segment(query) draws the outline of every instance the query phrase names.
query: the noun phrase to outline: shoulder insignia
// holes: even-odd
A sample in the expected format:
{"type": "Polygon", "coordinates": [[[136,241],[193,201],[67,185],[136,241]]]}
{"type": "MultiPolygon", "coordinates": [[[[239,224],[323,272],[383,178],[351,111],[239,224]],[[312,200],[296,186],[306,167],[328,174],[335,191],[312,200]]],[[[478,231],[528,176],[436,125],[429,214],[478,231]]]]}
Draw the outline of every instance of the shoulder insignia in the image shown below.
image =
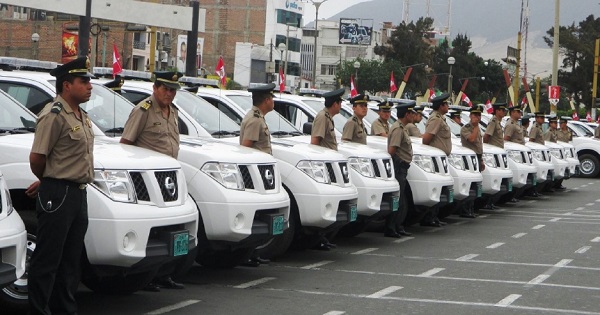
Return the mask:
{"type": "Polygon", "coordinates": [[[352,119],[353,121],[358,123],[358,121],[357,117],[352,117],[352,119]]]}
{"type": "Polygon", "coordinates": [[[254,113],[254,117],[260,118],[258,117],[260,117],[260,113],[259,110],[255,110],[254,113]]]}
{"type": "Polygon", "coordinates": [[[61,102],[57,102],[53,103],[51,110],[52,113],[56,113],[57,114],[61,112],[63,108],[63,106],[61,102]]]}
{"type": "Polygon", "coordinates": [[[140,106],[142,109],[146,110],[150,109],[150,108],[152,104],[151,100],[147,100],[145,103],[140,106]]]}

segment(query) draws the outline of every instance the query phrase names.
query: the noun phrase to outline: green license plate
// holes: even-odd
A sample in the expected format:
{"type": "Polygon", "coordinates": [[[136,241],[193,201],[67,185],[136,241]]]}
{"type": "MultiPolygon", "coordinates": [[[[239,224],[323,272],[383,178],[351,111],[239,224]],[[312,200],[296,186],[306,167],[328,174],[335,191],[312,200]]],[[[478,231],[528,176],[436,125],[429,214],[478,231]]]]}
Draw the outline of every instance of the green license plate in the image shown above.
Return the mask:
{"type": "Polygon", "coordinates": [[[454,194],[453,189],[449,189],[448,198],[448,202],[451,203],[454,201],[454,194]]]}
{"type": "Polygon", "coordinates": [[[282,215],[277,215],[279,216],[274,216],[271,223],[272,225],[272,235],[279,235],[283,234],[285,224],[284,221],[284,216],[282,215]]]}
{"type": "Polygon", "coordinates": [[[392,211],[394,212],[398,211],[399,207],[399,197],[397,196],[393,196],[392,201],[392,211]]]}
{"type": "Polygon", "coordinates": [[[537,184],[537,174],[533,174],[533,186],[536,186],[537,184]]]}
{"type": "Polygon", "coordinates": [[[349,221],[352,222],[356,221],[357,219],[358,214],[357,211],[357,205],[355,204],[351,204],[350,206],[349,217],[349,221]]]}
{"type": "Polygon", "coordinates": [[[477,198],[481,197],[482,195],[482,185],[481,183],[477,183],[477,192],[476,194],[477,198]]]}
{"type": "Polygon", "coordinates": [[[507,188],[508,192],[512,192],[513,188],[512,178],[509,178],[508,181],[507,188]]]}
{"type": "Polygon", "coordinates": [[[188,254],[189,242],[189,236],[188,232],[183,233],[174,234],[173,237],[173,256],[180,256],[188,254]]]}

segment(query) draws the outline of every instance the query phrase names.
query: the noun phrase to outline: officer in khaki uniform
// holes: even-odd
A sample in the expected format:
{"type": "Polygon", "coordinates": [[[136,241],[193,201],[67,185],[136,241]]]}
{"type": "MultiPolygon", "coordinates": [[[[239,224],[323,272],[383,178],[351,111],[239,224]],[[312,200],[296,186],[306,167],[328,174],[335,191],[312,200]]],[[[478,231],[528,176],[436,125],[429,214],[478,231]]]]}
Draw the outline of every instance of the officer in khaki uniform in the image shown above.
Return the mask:
{"type": "Polygon", "coordinates": [[[362,119],[366,116],[368,109],[367,104],[369,100],[368,95],[359,94],[351,99],[351,102],[354,113],[352,117],[350,117],[346,123],[343,128],[342,136],[342,140],[345,141],[354,142],[367,145],[367,132],[362,121],[362,119]]]}
{"type": "Polygon", "coordinates": [[[502,148],[504,148],[504,139],[503,130],[501,124],[502,119],[506,113],[506,103],[498,103],[493,105],[493,116],[488,124],[483,137],[483,142],[502,148]]]}
{"type": "MultiPolygon", "coordinates": [[[[481,109],[479,106],[475,106],[470,109],[470,116],[469,114],[470,121],[462,127],[460,133],[461,143],[463,147],[473,150],[476,154],[480,172],[485,169],[485,165],[482,160],[483,146],[481,131],[479,124],[481,117],[481,109]]],[[[473,209],[474,203],[471,199],[468,203],[460,205],[460,217],[475,218],[476,216],[473,209]]]]}
{"type": "Polygon", "coordinates": [[[400,187],[400,194],[399,207],[398,211],[391,213],[386,219],[386,224],[384,236],[389,237],[398,238],[402,236],[410,236],[412,234],[405,231],[404,224],[407,214],[412,195],[410,190],[407,186],[407,172],[412,161],[413,152],[411,139],[405,127],[408,123],[412,122],[414,115],[414,109],[415,101],[412,102],[396,105],[398,119],[392,126],[387,142],[388,152],[392,157],[396,179],[400,187]]]}
{"type": "MultiPolygon", "coordinates": [[[[449,94],[445,93],[432,99],[432,106],[433,111],[426,125],[426,130],[422,137],[422,143],[442,150],[446,155],[450,155],[452,149],[451,132],[446,120],[445,114],[449,111],[449,105],[447,100],[450,96],[449,94]]],[[[428,226],[439,227],[445,225],[447,222],[440,221],[437,216],[439,211],[439,206],[434,206],[429,214],[425,216],[421,222],[421,226],[428,226]]]]}
{"type": "Polygon", "coordinates": [[[380,136],[387,137],[389,133],[389,125],[388,121],[391,115],[391,111],[392,105],[387,101],[378,103],[379,110],[378,111],[379,118],[372,122],[371,135],[375,135],[380,136]]]}
{"type": "Polygon", "coordinates": [[[462,127],[463,125],[461,118],[461,111],[459,110],[449,110],[449,116],[451,120],[452,120],[460,126],[462,127]]]}
{"type": "Polygon", "coordinates": [[[422,135],[420,131],[416,125],[414,124],[420,123],[422,119],[422,114],[424,107],[422,106],[415,106],[413,109],[415,113],[413,115],[413,122],[409,122],[405,127],[408,133],[411,137],[422,137],[422,135]]]}
{"type": "Polygon", "coordinates": [[[80,57],[54,69],[49,73],[56,78],[56,90],[58,95],[53,102],[46,105],[39,115],[33,144],[30,155],[30,166],[33,173],[39,180],[31,185],[26,192],[28,196],[36,198],[35,202],[38,222],[36,248],[32,255],[28,272],[28,281],[30,314],[77,314],[77,305],[75,297],[80,278],[80,263],[88,222],[86,186],[94,180],[93,148],[94,139],[91,121],[79,105],[90,100],[92,87],[89,79],[95,77],[88,72],[89,60],[85,57],[80,57]]]}
{"type": "Polygon", "coordinates": [[[172,102],[177,92],[180,88],[178,81],[183,74],[179,72],[168,72],[153,72],[155,76],[152,95],[138,104],[131,112],[125,126],[120,142],[126,144],[133,145],[152,150],[177,158],[179,150],[178,110],[172,102]]]}
{"type": "Polygon", "coordinates": [[[567,123],[570,118],[562,117],[561,117],[559,121],[559,124],[560,128],[557,132],[557,135],[558,141],[568,142],[572,141],[572,134],[568,128],[567,123]]]}
{"type": "Polygon", "coordinates": [[[318,145],[337,151],[337,141],[335,131],[335,126],[332,117],[339,113],[341,108],[342,100],[341,96],[345,93],[345,88],[340,88],[340,89],[328,92],[323,95],[325,102],[325,107],[316,116],[313,122],[311,133],[311,144],[318,145]]]}
{"type": "Polygon", "coordinates": [[[549,119],[549,128],[544,134],[544,140],[556,143],[558,140],[557,130],[558,122],[558,118],[556,117],[552,117],[550,118],[549,119]]]}
{"type": "Polygon", "coordinates": [[[524,145],[525,142],[522,129],[519,124],[520,118],[521,120],[522,112],[520,106],[514,106],[509,108],[509,112],[510,118],[505,127],[504,132],[504,140],[507,141],[516,143],[524,145]]]}
{"type": "Polygon", "coordinates": [[[545,116],[543,112],[536,112],[535,115],[535,122],[532,127],[529,133],[529,141],[530,141],[544,145],[545,143],[543,135],[542,125],[544,122],[545,116]]]}
{"type": "Polygon", "coordinates": [[[241,145],[253,148],[272,155],[270,132],[263,116],[274,109],[274,104],[273,96],[272,92],[276,85],[273,82],[268,84],[261,84],[248,89],[252,94],[253,105],[250,111],[245,116],[242,121],[240,128],[240,143],[241,145]]]}

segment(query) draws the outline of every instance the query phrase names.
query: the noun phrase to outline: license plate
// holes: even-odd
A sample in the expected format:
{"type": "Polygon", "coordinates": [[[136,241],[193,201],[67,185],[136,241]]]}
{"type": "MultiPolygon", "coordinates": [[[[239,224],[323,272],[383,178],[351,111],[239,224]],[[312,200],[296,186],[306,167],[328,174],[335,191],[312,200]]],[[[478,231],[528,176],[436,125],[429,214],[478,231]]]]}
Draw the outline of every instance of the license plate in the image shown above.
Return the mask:
{"type": "Polygon", "coordinates": [[[481,183],[477,183],[477,192],[476,194],[477,198],[481,197],[482,195],[482,185],[481,183]]]}
{"type": "Polygon", "coordinates": [[[508,179],[507,188],[508,192],[512,192],[513,188],[512,178],[510,178],[508,179]]]}
{"type": "Polygon", "coordinates": [[[357,210],[357,206],[356,204],[352,204],[350,205],[349,214],[349,218],[348,218],[350,222],[353,222],[357,220],[357,215],[358,217],[357,210]]]}
{"type": "Polygon", "coordinates": [[[285,224],[284,221],[284,216],[282,215],[278,215],[280,216],[276,216],[272,217],[272,223],[271,221],[272,228],[271,226],[272,234],[273,235],[279,235],[283,234],[285,224]]]}
{"type": "Polygon", "coordinates": [[[533,186],[536,186],[537,184],[537,174],[533,174],[533,186]]]}
{"type": "Polygon", "coordinates": [[[189,239],[189,235],[188,232],[183,233],[173,234],[173,256],[180,256],[188,254],[189,239]]]}
{"type": "Polygon", "coordinates": [[[452,203],[454,200],[454,193],[452,188],[450,188],[448,194],[448,203],[452,203]]]}
{"type": "Polygon", "coordinates": [[[397,196],[393,196],[392,201],[392,211],[394,212],[398,211],[399,207],[399,197],[397,196]]]}

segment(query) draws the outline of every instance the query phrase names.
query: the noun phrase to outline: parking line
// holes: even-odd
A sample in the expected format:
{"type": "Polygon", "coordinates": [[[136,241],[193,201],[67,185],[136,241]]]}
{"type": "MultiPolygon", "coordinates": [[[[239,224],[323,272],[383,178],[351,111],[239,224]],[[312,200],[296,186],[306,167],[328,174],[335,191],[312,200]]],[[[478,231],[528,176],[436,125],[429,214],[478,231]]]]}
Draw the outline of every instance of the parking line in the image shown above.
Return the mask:
{"type": "Polygon", "coordinates": [[[596,204],[594,203],[590,203],[586,204],[586,206],[593,206],[596,204]]]}
{"type": "Polygon", "coordinates": [[[558,263],[553,266],[555,267],[565,267],[571,263],[572,261],[572,259],[564,259],[558,262],[558,263]]]}
{"type": "Polygon", "coordinates": [[[588,186],[589,185],[584,185],[586,184],[582,185],[581,184],[580,188],[584,188],[588,186]]]}
{"type": "Polygon", "coordinates": [[[490,216],[487,214],[483,215],[478,216],[478,218],[485,218],[490,216]]]}
{"type": "Polygon", "coordinates": [[[595,237],[595,238],[590,241],[592,242],[600,242],[600,237],[595,237]]]}
{"type": "Polygon", "coordinates": [[[595,184],[595,182],[590,182],[587,184],[591,185],[595,184]]]}
{"type": "Polygon", "coordinates": [[[529,204],[536,202],[536,200],[531,200],[526,202],[528,203],[529,204]]]}
{"type": "Polygon", "coordinates": [[[583,254],[588,251],[591,247],[592,246],[584,246],[575,251],[576,254],[583,254]]]}
{"type": "Polygon", "coordinates": [[[455,226],[456,226],[464,224],[469,222],[471,221],[458,221],[454,223],[449,224],[455,226]]]}
{"type": "Polygon", "coordinates": [[[267,277],[263,278],[245,283],[235,286],[233,288],[244,289],[259,285],[275,279],[277,279],[274,277],[267,277]]]}
{"type": "Polygon", "coordinates": [[[551,276],[547,274],[541,274],[536,277],[528,282],[527,285],[534,285],[539,284],[543,282],[551,276]]]}
{"type": "Polygon", "coordinates": [[[514,235],[512,235],[512,238],[516,238],[514,239],[520,238],[528,234],[526,233],[518,233],[514,235]]]}
{"type": "Polygon", "coordinates": [[[372,298],[377,299],[385,296],[399,290],[403,288],[402,286],[391,286],[384,289],[367,296],[365,297],[368,298],[372,298]]]}
{"type": "Polygon", "coordinates": [[[301,267],[299,268],[302,269],[307,269],[305,270],[317,268],[322,266],[328,264],[332,263],[334,261],[330,261],[326,260],[327,261],[323,261],[316,263],[301,267]]]}
{"type": "Polygon", "coordinates": [[[533,227],[532,228],[532,229],[537,230],[538,229],[540,229],[546,226],[544,225],[537,225],[533,227]]]}
{"type": "Polygon", "coordinates": [[[322,315],[342,315],[347,313],[344,311],[337,311],[333,310],[335,311],[331,311],[324,314],[322,315]]]}
{"type": "Polygon", "coordinates": [[[551,222],[557,222],[562,219],[560,218],[554,218],[548,221],[551,222]]]}
{"type": "Polygon", "coordinates": [[[366,248],[368,249],[364,249],[350,254],[357,255],[359,255],[368,253],[372,252],[376,250],[378,250],[378,248],[366,248]]]}
{"type": "Polygon", "coordinates": [[[168,306],[158,309],[144,314],[149,315],[158,315],[163,314],[179,309],[198,303],[201,300],[189,300],[185,301],[168,306]]]}
{"type": "Polygon", "coordinates": [[[576,187],[572,188],[572,190],[578,190],[579,188],[580,187],[576,187]]]}
{"type": "Polygon", "coordinates": [[[506,243],[500,242],[496,243],[495,243],[486,247],[486,248],[490,249],[494,249],[499,247],[505,244],[506,243]]]}
{"type": "MultiPolygon", "coordinates": [[[[564,213],[563,215],[568,216],[575,214],[572,212],[566,212],[568,213],[564,213]]],[[[574,209],[576,210],[579,211],[584,209],[577,210],[578,209],[574,209]]]]}
{"type": "Polygon", "coordinates": [[[418,275],[420,277],[430,277],[446,269],[444,268],[434,268],[432,269],[427,271],[423,273],[418,275]]]}
{"type": "Polygon", "coordinates": [[[523,295],[515,294],[511,294],[497,303],[496,304],[495,306],[501,307],[505,307],[509,306],[523,295]]]}
{"type": "Polygon", "coordinates": [[[393,241],[393,243],[400,243],[414,239],[414,237],[403,237],[399,239],[393,241]]]}
{"type": "Polygon", "coordinates": [[[469,255],[465,255],[456,259],[456,261],[467,261],[479,256],[479,254],[467,254],[469,255]]]}
{"type": "Polygon", "coordinates": [[[580,211],[585,209],[585,207],[579,207],[574,210],[576,211],[580,211]]]}

